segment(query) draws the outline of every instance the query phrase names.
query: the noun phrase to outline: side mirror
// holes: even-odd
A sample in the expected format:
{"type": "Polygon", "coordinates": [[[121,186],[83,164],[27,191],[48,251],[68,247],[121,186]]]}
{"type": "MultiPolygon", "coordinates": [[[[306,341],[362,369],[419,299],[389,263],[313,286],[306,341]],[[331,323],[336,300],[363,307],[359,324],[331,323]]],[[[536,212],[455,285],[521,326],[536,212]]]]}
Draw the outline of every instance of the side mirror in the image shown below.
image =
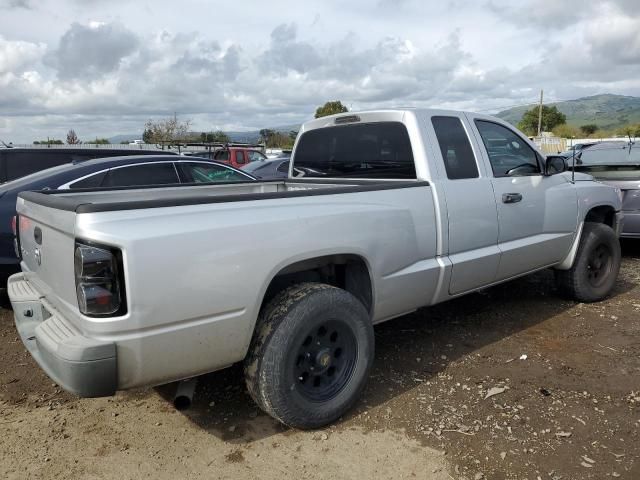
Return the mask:
{"type": "Polygon", "coordinates": [[[567,170],[566,159],[562,156],[557,156],[553,155],[551,156],[547,156],[545,162],[545,172],[548,176],[556,174],[561,173],[567,170]]]}

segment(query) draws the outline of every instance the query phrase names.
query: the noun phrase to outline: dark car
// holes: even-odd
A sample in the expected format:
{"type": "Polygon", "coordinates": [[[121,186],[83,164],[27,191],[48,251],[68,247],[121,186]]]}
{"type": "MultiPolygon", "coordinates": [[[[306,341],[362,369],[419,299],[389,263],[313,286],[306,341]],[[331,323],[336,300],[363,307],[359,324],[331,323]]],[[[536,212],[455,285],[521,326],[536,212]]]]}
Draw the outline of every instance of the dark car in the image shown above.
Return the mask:
{"type": "Polygon", "coordinates": [[[17,148],[0,148],[0,183],[2,183],[20,178],[29,174],[63,164],[76,163],[98,158],[117,157],[133,155],[144,155],[175,154],[172,152],[161,152],[157,150],[147,150],[131,148],[120,148],[116,149],[106,148],[71,147],[67,148],[17,148]]]}
{"type": "MultiPolygon", "coordinates": [[[[624,219],[621,237],[640,238],[640,147],[633,142],[601,142],[581,149],[575,156],[575,170],[581,172],[588,173],[601,182],[620,189],[622,196],[624,219]]],[[[569,157],[567,161],[570,167],[573,158],[569,157]]]]}
{"type": "Polygon", "coordinates": [[[81,163],[60,165],[7,183],[0,186],[0,288],[4,288],[8,276],[19,271],[19,263],[14,246],[14,235],[17,194],[27,190],[100,188],[122,188],[139,186],[223,182],[240,182],[255,181],[255,177],[227,165],[196,157],[183,157],[171,155],[156,155],[154,156],[132,156],[90,160],[81,163]]]}
{"type": "Polygon", "coordinates": [[[272,179],[285,178],[288,176],[290,161],[290,156],[281,156],[271,159],[253,162],[243,167],[242,170],[251,174],[257,178],[262,179],[272,179]]]}

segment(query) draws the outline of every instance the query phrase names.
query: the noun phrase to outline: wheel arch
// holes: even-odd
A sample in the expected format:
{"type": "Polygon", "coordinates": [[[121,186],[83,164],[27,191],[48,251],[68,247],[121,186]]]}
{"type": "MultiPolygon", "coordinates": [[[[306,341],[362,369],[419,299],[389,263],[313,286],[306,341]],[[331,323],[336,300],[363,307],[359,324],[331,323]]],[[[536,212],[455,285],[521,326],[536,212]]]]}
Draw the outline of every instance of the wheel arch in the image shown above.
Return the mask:
{"type": "Polygon", "coordinates": [[[360,253],[328,253],[300,258],[293,258],[281,263],[272,271],[268,281],[264,286],[261,293],[257,313],[280,291],[292,285],[308,281],[324,283],[344,289],[355,296],[363,305],[372,319],[373,317],[375,301],[375,293],[372,269],[369,261],[360,253]]]}
{"type": "Polygon", "coordinates": [[[570,250],[568,254],[562,262],[555,267],[558,270],[568,270],[572,267],[575,260],[582,235],[583,229],[586,222],[606,224],[615,230],[616,215],[616,211],[614,207],[608,204],[602,204],[600,205],[592,206],[586,213],[583,221],[579,224],[578,229],[570,250]]]}

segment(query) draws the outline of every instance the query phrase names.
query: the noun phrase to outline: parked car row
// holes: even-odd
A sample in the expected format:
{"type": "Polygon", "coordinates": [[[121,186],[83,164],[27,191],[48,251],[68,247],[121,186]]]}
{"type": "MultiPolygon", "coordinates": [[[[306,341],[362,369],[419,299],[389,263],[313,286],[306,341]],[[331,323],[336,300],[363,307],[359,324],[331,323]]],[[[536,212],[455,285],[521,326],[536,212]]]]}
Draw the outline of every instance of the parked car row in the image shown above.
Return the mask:
{"type": "MultiPolygon", "coordinates": [[[[10,275],[19,271],[19,260],[14,247],[13,219],[16,214],[16,198],[21,191],[38,190],[116,189],[146,186],[226,182],[251,182],[256,180],[251,174],[221,163],[195,157],[187,157],[172,155],[156,155],[141,155],[87,160],[80,163],[68,163],[43,170],[10,182],[0,185],[0,281],[3,286],[10,275]]],[[[37,163],[33,158],[30,168],[34,169],[48,162],[37,163]]]]}
{"type": "Polygon", "coordinates": [[[634,142],[620,141],[605,141],[591,144],[582,144],[580,148],[563,154],[566,158],[569,165],[575,164],[575,171],[587,173],[599,181],[616,188],[620,189],[623,203],[622,207],[624,215],[624,226],[621,236],[631,238],[640,238],[640,146],[636,146],[634,142]]]}

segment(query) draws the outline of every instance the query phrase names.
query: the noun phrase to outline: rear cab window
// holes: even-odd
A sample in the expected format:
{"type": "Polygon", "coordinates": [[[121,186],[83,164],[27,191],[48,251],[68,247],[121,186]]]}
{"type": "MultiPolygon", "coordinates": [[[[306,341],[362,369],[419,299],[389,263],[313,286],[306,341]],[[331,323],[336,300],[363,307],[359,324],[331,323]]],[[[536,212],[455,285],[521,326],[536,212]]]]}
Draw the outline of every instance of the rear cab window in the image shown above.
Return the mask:
{"type": "Polygon", "coordinates": [[[401,122],[376,122],[351,124],[320,128],[304,132],[299,139],[294,160],[294,177],[342,177],[363,178],[416,179],[416,173],[411,144],[406,127],[401,122]]]}

